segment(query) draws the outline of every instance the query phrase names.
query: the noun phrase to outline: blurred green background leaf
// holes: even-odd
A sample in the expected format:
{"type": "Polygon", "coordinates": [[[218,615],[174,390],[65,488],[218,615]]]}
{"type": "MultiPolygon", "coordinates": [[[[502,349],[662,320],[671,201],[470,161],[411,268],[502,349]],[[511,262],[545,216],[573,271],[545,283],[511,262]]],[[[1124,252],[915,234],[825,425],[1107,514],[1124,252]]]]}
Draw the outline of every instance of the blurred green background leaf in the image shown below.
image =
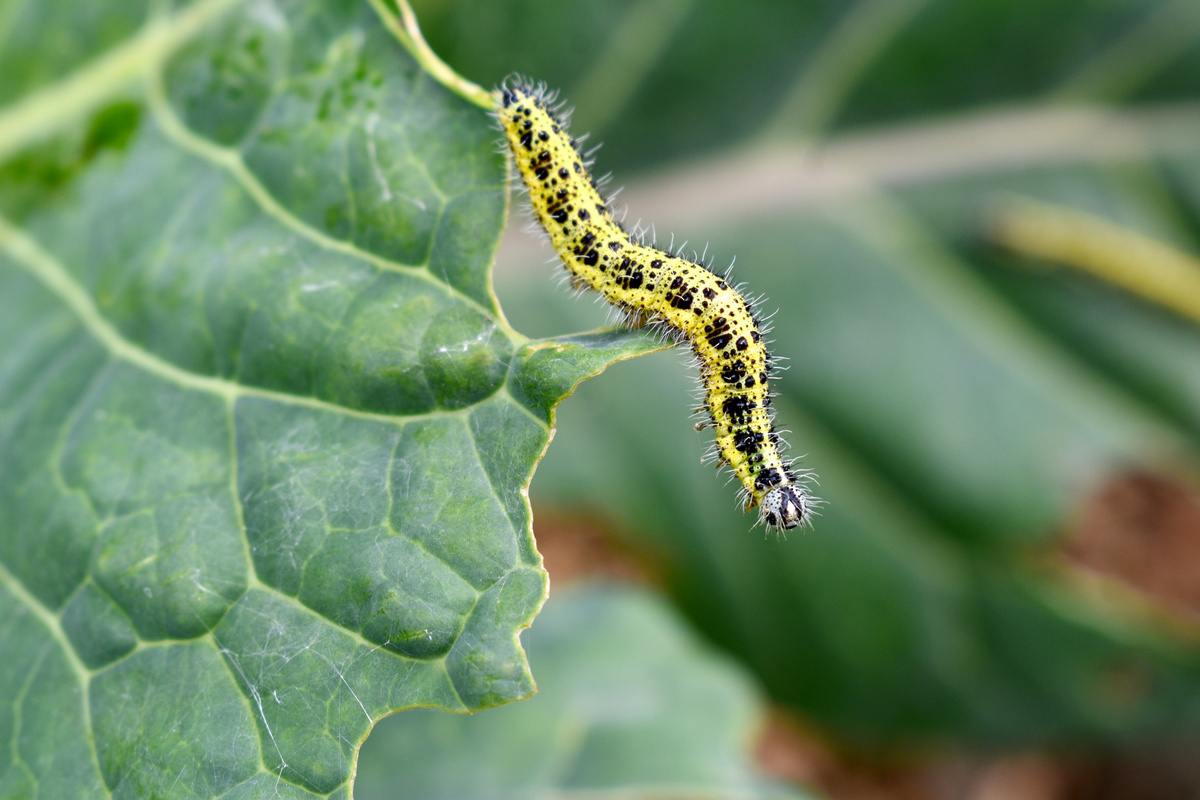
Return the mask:
{"type": "Polygon", "coordinates": [[[414,710],[383,720],[361,750],[354,793],[357,800],[380,800],[393,797],[518,799],[611,796],[630,798],[682,797],[798,798],[805,796],[756,775],[748,753],[761,728],[761,700],[743,669],[709,651],[660,597],[638,591],[596,585],[557,591],[524,639],[540,691],[531,699],[469,718],[428,710],[414,710]]]}
{"type": "MultiPolygon", "coordinates": [[[[429,40],[448,61],[484,83],[515,69],[545,79],[576,107],[573,133],[592,131],[599,173],[612,170],[630,219],[655,224],[660,242],[688,240],[721,267],[737,255],[736,275],[775,310],[775,352],[788,359],[776,408],[829,503],[811,533],[762,543],[699,459],[708,443],[688,423],[692,377],[677,353],[625,364],[582,388],[563,410],[561,431],[532,488],[535,508],[579,509],[614,520],[624,539],[665,555],[671,592],[701,631],[752,666],[775,698],[860,746],[925,742],[1118,744],[1153,737],[1190,737],[1200,728],[1200,652],[1195,635],[1119,591],[1081,592],[1082,573],[1058,554],[1065,537],[1105,487],[1129,473],[1159,474],[1190,485],[1195,474],[1198,330],[1168,313],[1081,276],[1026,271],[1021,258],[998,253],[981,240],[983,214],[996,197],[1015,194],[1081,209],[1196,253],[1195,159],[1200,151],[1200,17],[1193,4],[1177,2],[930,2],[766,3],[742,10],[712,3],[494,4],[481,22],[453,2],[417,3],[429,40]],[[513,57],[493,43],[519,44],[513,57]]],[[[514,325],[545,336],[604,314],[552,288],[543,277],[549,249],[515,232],[499,254],[497,289],[514,325]]]]}
{"type": "MultiPolygon", "coordinates": [[[[368,4],[216,0],[89,7],[0,1],[0,418],[0,581],[3,651],[18,654],[1,671],[0,794],[347,795],[354,751],[376,717],[418,703],[465,710],[522,697],[533,685],[514,635],[536,612],[545,584],[522,491],[550,436],[554,404],[584,377],[656,345],[637,333],[564,334],[602,325],[607,313],[554,287],[548,249],[512,234],[499,254],[496,304],[487,272],[506,216],[502,160],[487,116],[435,84],[388,35],[368,4]]],[[[664,563],[670,595],[704,636],[752,670],[770,698],[817,723],[842,746],[940,743],[1113,746],[1194,738],[1200,725],[1200,639],[1169,598],[1131,593],[1067,560],[1104,489],[1131,472],[1193,486],[1198,433],[1195,326],[1080,275],[1045,274],[980,242],[980,217],[996,196],[1016,194],[1083,210],[1194,253],[1200,228],[1200,12],[1184,0],[881,0],[740,6],[695,0],[431,2],[416,5],[432,47],[463,76],[489,87],[514,70],[547,81],[577,107],[574,132],[591,132],[633,218],[697,243],[776,307],[775,350],[792,365],[780,383],[779,416],[829,502],[814,532],[763,542],[699,458],[708,443],[689,424],[691,375],[676,352],[625,363],[578,391],[532,488],[535,505],[603,519],[664,563]]],[[[556,671],[601,645],[546,613],[547,702],[464,720],[422,711],[394,722],[459,740],[446,764],[510,735],[546,737],[583,682],[555,690],[556,671]]],[[[676,775],[701,781],[704,751],[738,767],[729,792],[757,782],[725,723],[693,730],[676,775]]],[[[652,602],[614,594],[622,631],[671,639],[652,602]]],[[[490,763],[518,788],[547,765],[514,748],[490,763]]],[[[618,792],[646,776],[587,756],[577,767],[618,792]]],[[[680,676],[704,671],[711,657],[689,645],[675,652],[680,676]]],[[[755,713],[742,677],[725,683],[740,720],[755,713]]],[[[654,662],[607,644],[631,675],[654,674],[654,662]]],[[[1159,554],[1158,568],[1187,566],[1195,546],[1159,554]]],[[[430,796],[462,788],[430,777],[430,796]]]]}

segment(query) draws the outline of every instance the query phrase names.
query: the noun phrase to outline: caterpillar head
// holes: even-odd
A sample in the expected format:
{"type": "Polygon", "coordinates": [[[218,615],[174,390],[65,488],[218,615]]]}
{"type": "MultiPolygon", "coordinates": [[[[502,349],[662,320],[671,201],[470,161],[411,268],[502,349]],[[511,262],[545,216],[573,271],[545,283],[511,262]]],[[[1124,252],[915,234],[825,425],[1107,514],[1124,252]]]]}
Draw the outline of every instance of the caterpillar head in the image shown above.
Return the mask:
{"type": "Polygon", "coordinates": [[[815,504],[812,497],[801,487],[794,484],[775,487],[765,495],[760,506],[760,520],[770,527],[784,530],[788,530],[807,523],[814,509],[815,504]]]}

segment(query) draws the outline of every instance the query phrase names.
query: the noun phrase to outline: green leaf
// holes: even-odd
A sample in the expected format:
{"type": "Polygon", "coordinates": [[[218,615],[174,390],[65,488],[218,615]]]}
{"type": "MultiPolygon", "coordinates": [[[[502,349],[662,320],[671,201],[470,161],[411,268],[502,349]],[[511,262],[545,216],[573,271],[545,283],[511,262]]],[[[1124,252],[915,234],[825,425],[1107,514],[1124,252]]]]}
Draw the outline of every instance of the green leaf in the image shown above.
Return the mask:
{"type": "Polygon", "coordinates": [[[761,701],[744,672],[700,644],[659,598],[638,591],[597,586],[557,593],[524,638],[542,691],[531,700],[465,718],[420,709],[384,720],[364,746],[359,760],[355,796],[359,800],[403,796],[418,798],[525,798],[576,796],[797,798],[799,794],[769,782],[753,770],[746,752],[761,723],[761,701]]]}
{"type": "Polygon", "coordinates": [[[526,487],[552,433],[555,406],[580,381],[612,363],[659,347],[651,337],[621,331],[534,342],[511,329],[491,294],[489,268],[507,210],[506,174],[488,115],[435,84],[404,52],[366,4],[200,2],[167,14],[130,4],[107,11],[104,24],[76,29],[72,3],[8,4],[21,34],[4,40],[0,63],[31,65],[12,74],[21,94],[0,111],[0,154],[9,155],[0,197],[0,363],[0,652],[0,751],[0,796],[349,796],[353,758],[375,719],[412,705],[471,711],[525,697],[535,688],[517,637],[546,598],[546,577],[533,542],[526,487]],[[76,39],[85,58],[55,62],[54,52],[76,39]]]}

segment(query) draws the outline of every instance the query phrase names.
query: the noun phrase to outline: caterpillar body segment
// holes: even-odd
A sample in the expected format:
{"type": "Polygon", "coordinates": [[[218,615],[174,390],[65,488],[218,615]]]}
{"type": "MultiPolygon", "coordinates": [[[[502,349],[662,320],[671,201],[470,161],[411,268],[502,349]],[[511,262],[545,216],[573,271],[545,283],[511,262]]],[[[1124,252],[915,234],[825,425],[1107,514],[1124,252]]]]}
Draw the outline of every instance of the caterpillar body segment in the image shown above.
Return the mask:
{"type": "Polygon", "coordinates": [[[592,288],[625,313],[631,323],[659,325],[677,339],[689,343],[698,361],[705,396],[703,408],[715,431],[715,452],[718,462],[727,464],[746,491],[745,510],[760,508],[760,520],[770,527],[787,530],[809,522],[818,502],[806,490],[807,473],[795,473],[781,454],[782,441],[774,428],[769,389],[771,359],[750,302],[723,277],[694,262],[644,244],[616,223],[588,170],[589,163],[567,131],[566,118],[558,113],[546,89],[513,79],[501,87],[497,115],[536,216],[575,282],[592,288]]]}

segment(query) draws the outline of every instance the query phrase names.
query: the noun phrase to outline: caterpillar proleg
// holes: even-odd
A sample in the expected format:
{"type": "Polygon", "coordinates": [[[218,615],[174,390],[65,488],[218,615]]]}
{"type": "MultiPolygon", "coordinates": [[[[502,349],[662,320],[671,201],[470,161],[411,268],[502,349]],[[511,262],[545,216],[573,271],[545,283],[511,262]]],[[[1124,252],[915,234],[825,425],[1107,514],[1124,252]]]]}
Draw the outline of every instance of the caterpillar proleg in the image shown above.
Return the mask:
{"type": "Polygon", "coordinates": [[[805,483],[810,473],[794,470],[781,454],[783,442],[774,428],[769,388],[772,362],[751,302],[735,287],[703,265],[653,247],[626,232],[616,221],[589,173],[589,163],[567,131],[566,120],[545,88],[522,79],[510,79],[500,87],[498,116],[519,173],[528,190],[533,210],[575,283],[591,287],[624,312],[631,325],[656,324],[678,341],[689,343],[698,361],[705,394],[704,409],[716,434],[715,454],[719,464],[727,465],[742,484],[745,496],[744,511],[759,507],[761,523],[784,530],[808,523],[819,501],[810,495],[805,483]]]}

